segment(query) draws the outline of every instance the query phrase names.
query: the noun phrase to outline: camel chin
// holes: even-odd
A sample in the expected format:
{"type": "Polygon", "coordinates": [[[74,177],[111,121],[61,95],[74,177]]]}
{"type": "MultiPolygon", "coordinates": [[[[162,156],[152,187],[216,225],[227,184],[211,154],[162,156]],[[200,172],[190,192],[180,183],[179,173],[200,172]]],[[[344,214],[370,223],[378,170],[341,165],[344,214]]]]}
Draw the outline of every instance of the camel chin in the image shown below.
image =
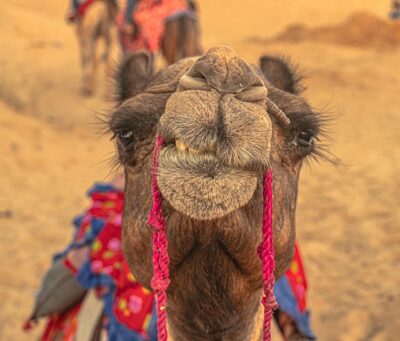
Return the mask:
{"type": "Polygon", "coordinates": [[[247,204],[254,194],[257,184],[257,176],[249,171],[231,168],[224,165],[211,153],[202,153],[198,151],[185,148],[178,140],[175,145],[170,145],[163,149],[160,155],[158,174],[158,182],[162,195],[171,205],[176,210],[196,220],[210,220],[220,218],[247,204]]]}

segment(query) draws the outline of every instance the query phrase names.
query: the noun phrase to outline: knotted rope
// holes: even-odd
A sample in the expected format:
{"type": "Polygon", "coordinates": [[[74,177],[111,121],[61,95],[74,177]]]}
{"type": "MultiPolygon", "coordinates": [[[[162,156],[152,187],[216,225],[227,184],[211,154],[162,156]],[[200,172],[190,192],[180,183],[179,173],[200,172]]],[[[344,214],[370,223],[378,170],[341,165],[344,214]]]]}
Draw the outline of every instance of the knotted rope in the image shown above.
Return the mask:
{"type": "MultiPolygon", "coordinates": [[[[154,274],[151,282],[151,286],[155,292],[158,317],[158,341],[167,341],[168,335],[166,320],[166,310],[167,298],[166,291],[170,282],[168,264],[169,266],[168,245],[166,234],[166,224],[162,209],[162,197],[157,182],[157,175],[159,154],[164,144],[163,138],[157,134],[155,144],[153,158],[152,183],[153,204],[148,219],[147,223],[153,227],[153,268],[154,274]]],[[[271,341],[271,324],[273,311],[277,306],[274,295],[274,254],[272,224],[272,171],[268,170],[264,175],[263,184],[263,197],[264,201],[263,214],[263,220],[262,241],[258,247],[257,252],[262,262],[263,293],[262,302],[264,306],[263,341],[271,341]]]]}
{"type": "Polygon", "coordinates": [[[268,170],[264,175],[263,184],[263,197],[264,201],[263,216],[263,220],[262,241],[259,246],[257,252],[262,262],[263,293],[262,302],[264,306],[263,338],[263,341],[271,341],[271,324],[273,311],[276,309],[277,305],[274,294],[274,266],[275,268],[274,255],[273,235],[272,226],[272,197],[273,193],[272,182],[272,171],[268,170]]]}
{"type": "Polygon", "coordinates": [[[167,341],[168,337],[168,334],[166,322],[166,303],[167,298],[166,291],[170,282],[168,264],[169,266],[168,243],[166,235],[166,224],[162,209],[162,199],[157,182],[157,174],[159,154],[164,142],[161,136],[157,135],[155,143],[153,158],[152,183],[153,204],[148,219],[147,223],[153,227],[153,268],[154,274],[151,282],[151,286],[155,293],[158,317],[157,325],[159,341],[167,341]]]}

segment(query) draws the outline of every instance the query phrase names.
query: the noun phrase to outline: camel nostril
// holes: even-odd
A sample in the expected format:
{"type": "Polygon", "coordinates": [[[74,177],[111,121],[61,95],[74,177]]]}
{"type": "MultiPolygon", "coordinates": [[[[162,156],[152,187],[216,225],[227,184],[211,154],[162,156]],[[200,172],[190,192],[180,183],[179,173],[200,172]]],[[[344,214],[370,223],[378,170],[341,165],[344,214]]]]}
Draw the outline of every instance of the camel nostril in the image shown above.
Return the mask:
{"type": "Polygon", "coordinates": [[[206,80],[204,76],[201,74],[195,76],[186,74],[180,78],[178,89],[179,91],[190,90],[210,90],[210,86],[208,85],[206,80]]]}
{"type": "Polygon", "coordinates": [[[266,87],[262,86],[253,86],[249,88],[244,90],[236,95],[235,97],[240,100],[246,102],[250,102],[257,103],[261,105],[264,105],[266,101],[268,92],[266,87]]]}

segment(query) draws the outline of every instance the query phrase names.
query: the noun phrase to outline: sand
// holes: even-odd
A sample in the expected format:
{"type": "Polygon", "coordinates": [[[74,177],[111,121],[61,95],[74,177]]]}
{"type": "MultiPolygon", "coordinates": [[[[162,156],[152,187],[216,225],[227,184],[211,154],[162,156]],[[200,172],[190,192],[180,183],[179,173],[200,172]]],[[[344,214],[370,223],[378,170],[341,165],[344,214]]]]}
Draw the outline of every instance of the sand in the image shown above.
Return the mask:
{"type": "Polygon", "coordinates": [[[385,50],[390,50],[397,49],[400,43],[400,24],[396,21],[389,21],[385,19],[377,17],[367,12],[356,12],[350,16],[344,21],[338,24],[321,26],[323,27],[309,28],[303,24],[294,24],[290,26],[283,32],[277,35],[273,41],[297,42],[310,41],[317,41],[346,46],[368,49],[385,50]]]}
{"type": "MultiPolygon", "coordinates": [[[[400,195],[400,152],[400,118],[399,73],[400,49],[381,38],[369,41],[358,31],[358,39],[349,33],[355,21],[346,18],[364,10],[363,18],[369,18],[365,33],[391,26],[386,19],[390,1],[360,1],[340,0],[328,2],[315,0],[291,1],[254,0],[248,8],[239,0],[229,2],[200,0],[204,45],[228,44],[236,48],[243,57],[254,63],[264,53],[284,54],[299,64],[307,77],[305,95],[315,109],[332,115],[330,151],[343,161],[339,167],[323,162],[306,164],[301,177],[297,218],[298,232],[309,278],[313,326],[320,340],[397,340],[400,332],[400,273],[396,272],[400,258],[400,195]],[[294,24],[304,28],[308,34],[300,39],[287,39],[288,27],[294,24]],[[349,35],[353,40],[351,44],[343,43],[349,35]]],[[[39,335],[40,328],[26,335],[19,328],[30,310],[34,294],[41,276],[49,264],[51,255],[63,247],[71,235],[71,218],[82,210],[86,203],[84,192],[95,180],[109,180],[113,147],[107,136],[98,134],[97,113],[107,112],[113,105],[103,99],[105,82],[100,80],[95,98],[81,98],[78,93],[80,72],[77,45],[73,30],[62,21],[66,3],[50,0],[9,0],[0,4],[0,177],[0,307],[0,340],[32,340],[39,335]]]]}

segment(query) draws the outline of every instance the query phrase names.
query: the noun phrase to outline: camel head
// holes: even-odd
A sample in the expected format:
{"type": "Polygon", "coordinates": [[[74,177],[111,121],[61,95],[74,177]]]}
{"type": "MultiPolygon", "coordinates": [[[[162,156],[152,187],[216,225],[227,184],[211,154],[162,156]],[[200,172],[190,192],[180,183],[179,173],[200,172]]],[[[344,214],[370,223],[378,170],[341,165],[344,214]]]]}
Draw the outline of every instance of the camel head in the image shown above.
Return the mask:
{"type": "Polygon", "coordinates": [[[295,235],[295,215],[298,181],[302,161],[315,150],[314,142],[320,130],[318,118],[298,92],[298,81],[288,65],[282,60],[265,56],[260,61],[260,68],[246,63],[229,47],[218,47],[210,50],[202,57],[185,59],[153,75],[151,58],[143,53],[134,54],[123,63],[118,73],[118,105],[110,119],[110,127],[117,141],[119,159],[125,169],[126,183],[123,235],[124,252],[133,272],[142,283],[148,286],[152,275],[151,254],[151,229],[146,226],[146,218],[151,206],[151,159],[156,133],[164,139],[165,145],[160,153],[157,180],[163,199],[163,208],[166,219],[169,244],[171,283],[168,293],[168,308],[171,327],[177,339],[206,340],[214,337],[229,340],[248,340],[258,308],[262,285],[260,262],[256,255],[256,249],[261,239],[263,202],[262,191],[263,173],[272,167],[274,180],[274,238],[276,263],[275,276],[279,277],[286,269],[293,255],[295,235]],[[189,323],[185,316],[193,316],[189,323]]]}

